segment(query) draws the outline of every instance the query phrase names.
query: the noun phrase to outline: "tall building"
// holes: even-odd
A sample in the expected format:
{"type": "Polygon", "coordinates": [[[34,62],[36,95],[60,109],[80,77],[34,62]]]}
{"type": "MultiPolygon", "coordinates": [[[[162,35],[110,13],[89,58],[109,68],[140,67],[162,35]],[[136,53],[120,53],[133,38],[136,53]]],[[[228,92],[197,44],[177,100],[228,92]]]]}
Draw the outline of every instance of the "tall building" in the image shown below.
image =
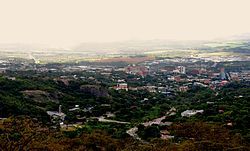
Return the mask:
{"type": "Polygon", "coordinates": [[[226,76],[225,70],[226,69],[222,68],[220,70],[220,79],[222,80],[226,80],[227,79],[226,76]]]}
{"type": "Polygon", "coordinates": [[[179,68],[180,73],[185,74],[186,74],[186,67],[182,66],[177,67],[179,68]]]}

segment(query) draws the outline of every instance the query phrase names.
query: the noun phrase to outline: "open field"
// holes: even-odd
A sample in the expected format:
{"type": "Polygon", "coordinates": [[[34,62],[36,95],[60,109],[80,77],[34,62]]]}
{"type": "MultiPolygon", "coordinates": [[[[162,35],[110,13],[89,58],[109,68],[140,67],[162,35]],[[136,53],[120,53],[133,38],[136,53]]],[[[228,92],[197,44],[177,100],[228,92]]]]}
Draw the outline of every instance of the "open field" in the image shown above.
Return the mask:
{"type": "Polygon", "coordinates": [[[250,52],[250,45],[248,41],[229,41],[223,42],[219,41],[219,42],[180,43],[176,43],[158,42],[159,43],[152,42],[152,44],[148,43],[124,43],[104,45],[105,46],[103,49],[101,44],[97,45],[93,44],[89,46],[89,45],[75,49],[70,50],[56,49],[55,50],[51,49],[44,50],[40,49],[21,49],[21,48],[17,50],[13,48],[9,49],[5,49],[0,47],[0,59],[13,58],[18,58],[34,60],[37,63],[43,64],[48,63],[56,63],[79,62],[83,61],[96,62],[121,62],[136,63],[154,59],[155,57],[162,58],[189,57],[218,57],[241,56],[239,57],[249,56],[250,52]]]}

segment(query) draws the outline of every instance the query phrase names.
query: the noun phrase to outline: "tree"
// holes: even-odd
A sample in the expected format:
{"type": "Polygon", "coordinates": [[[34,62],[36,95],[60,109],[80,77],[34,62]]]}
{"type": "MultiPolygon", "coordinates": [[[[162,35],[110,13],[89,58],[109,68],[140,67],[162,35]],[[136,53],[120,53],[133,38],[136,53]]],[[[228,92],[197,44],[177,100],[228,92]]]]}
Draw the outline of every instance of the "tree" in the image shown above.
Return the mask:
{"type": "Polygon", "coordinates": [[[28,117],[24,116],[21,116],[17,117],[12,117],[5,120],[3,122],[0,126],[1,131],[0,132],[0,149],[3,150],[28,150],[36,146],[33,145],[37,142],[41,142],[44,141],[49,133],[49,129],[41,126],[41,123],[37,122],[36,122],[28,117]]]}

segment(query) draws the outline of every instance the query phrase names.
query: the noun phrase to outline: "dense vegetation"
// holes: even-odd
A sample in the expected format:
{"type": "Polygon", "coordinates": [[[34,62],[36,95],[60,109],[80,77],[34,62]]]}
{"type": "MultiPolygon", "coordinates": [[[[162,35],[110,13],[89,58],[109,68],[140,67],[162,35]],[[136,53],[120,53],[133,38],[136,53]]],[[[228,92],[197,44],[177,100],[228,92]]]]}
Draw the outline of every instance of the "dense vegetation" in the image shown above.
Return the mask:
{"type": "MultiPolygon", "coordinates": [[[[26,72],[24,73],[9,73],[17,78],[12,80],[8,77],[0,77],[0,117],[6,117],[6,120],[1,120],[0,131],[1,150],[105,150],[197,150],[247,150],[250,142],[250,101],[250,82],[232,82],[219,89],[213,90],[204,87],[194,86],[186,92],[177,92],[170,96],[164,94],[138,90],[136,91],[118,91],[109,88],[115,85],[113,81],[106,77],[99,74],[85,73],[68,73],[68,79],[58,78],[59,73],[49,73],[46,75],[26,72]],[[67,115],[66,122],[70,124],[76,122],[78,115],[87,119],[101,116],[109,112],[115,113],[116,117],[110,117],[109,119],[127,122],[127,124],[109,123],[104,123],[94,119],[82,121],[82,126],[73,130],[63,130],[50,128],[52,124],[46,111],[51,110],[57,111],[60,103],[62,106],[62,111],[67,115]],[[172,107],[177,109],[176,115],[166,117],[165,121],[173,122],[174,124],[170,126],[164,126],[154,125],[147,127],[138,124],[164,115],[172,107]],[[139,129],[138,134],[144,141],[138,141],[130,137],[126,132],[130,127],[138,126],[139,129]],[[187,118],[181,116],[181,112],[190,109],[204,110],[203,114],[198,115],[187,118]],[[165,130],[169,131],[171,135],[175,136],[174,139],[166,140],[159,139],[161,130],[165,130]],[[76,105],[80,105],[81,110],[76,112],[71,112],[68,110],[76,105]],[[71,77],[76,74],[85,78],[80,79],[75,79],[71,77]],[[91,111],[82,111],[87,108],[91,108],[91,111]],[[93,79],[86,77],[95,77],[93,79]]],[[[118,72],[113,74],[117,74],[128,82],[133,86],[141,86],[141,84],[151,83],[153,85],[157,85],[159,78],[148,76],[138,82],[133,81],[138,76],[122,74],[118,72]]]]}
{"type": "Polygon", "coordinates": [[[172,130],[175,135],[182,139],[181,143],[174,143],[176,142],[180,142],[180,140],[174,140],[170,141],[158,139],[151,139],[151,141],[147,143],[140,142],[127,137],[123,139],[115,139],[104,131],[95,131],[88,133],[84,132],[79,135],[72,138],[64,134],[60,131],[56,131],[55,129],[50,129],[42,124],[27,117],[20,117],[10,118],[1,123],[0,124],[0,150],[58,150],[56,151],[64,150],[91,150],[95,151],[102,150],[125,150],[123,151],[136,150],[140,151],[149,150],[159,151],[176,150],[243,150],[241,151],[249,150],[249,146],[242,139],[239,135],[230,134],[229,130],[220,126],[208,124],[202,122],[182,124],[176,124],[171,127],[172,130]],[[193,139],[186,139],[191,138],[193,139]]]}

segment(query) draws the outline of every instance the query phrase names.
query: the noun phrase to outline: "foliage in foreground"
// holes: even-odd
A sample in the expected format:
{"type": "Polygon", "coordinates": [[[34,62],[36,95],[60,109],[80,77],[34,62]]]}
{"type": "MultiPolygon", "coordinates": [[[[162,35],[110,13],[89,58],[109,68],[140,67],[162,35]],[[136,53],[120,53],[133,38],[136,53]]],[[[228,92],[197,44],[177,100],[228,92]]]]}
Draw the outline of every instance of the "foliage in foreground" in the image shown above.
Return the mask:
{"type": "Polygon", "coordinates": [[[137,151],[151,150],[155,151],[178,150],[249,150],[249,145],[244,142],[240,136],[231,134],[224,128],[216,125],[212,125],[204,123],[195,123],[177,124],[170,128],[178,138],[182,138],[182,140],[169,140],[153,139],[146,143],[139,142],[131,138],[117,139],[113,138],[103,131],[95,131],[91,133],[83,133],[79,136],[72,138],[68,138],[60,131],[54,129],[50,129],[37,121],[26,117],[18,117],[12,117],[0,122],[0,150],[8,151],[25,150],[54,150],[58,151],[63,150],[92,150],[99,151],[105,150],[112,151],[119,150],[132,151],[130,150],[137,151]]]}

